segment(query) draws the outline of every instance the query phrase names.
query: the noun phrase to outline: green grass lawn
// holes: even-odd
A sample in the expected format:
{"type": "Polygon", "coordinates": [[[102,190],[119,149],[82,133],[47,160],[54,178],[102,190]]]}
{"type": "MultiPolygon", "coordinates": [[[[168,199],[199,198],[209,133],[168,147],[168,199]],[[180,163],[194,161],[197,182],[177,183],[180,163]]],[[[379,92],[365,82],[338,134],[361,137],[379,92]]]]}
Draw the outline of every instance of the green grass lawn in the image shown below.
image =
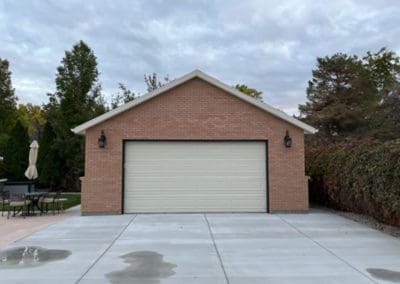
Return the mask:
{"type": "Polygon", "coordinates": [[[72,193],[64,193],[66,194],[62,194],[62,198],[66,198],[67,200],[66,202],[65,200],[63,204],[64,210],[75,206],[80,204],[81,202],[81,196],[80,194],[72,193]]]}
{"type": "MultiPolygon", "coordinates": [[[[61,195],[61,199],[62,198],[68,199],[67,200],[63,202],[63,206],[64,210],[75,206],[80,204],[81,202],[81,195],[78,193],[62,193],[61,195]]],[[[8,211],[8,207],[9,206],[5,205],[3,211],[8,211]]],[[[53,210],[52,209],[52,206],[49,206],[49,211],[53,210]]],[[[1,203],[0,205],[1,207],[1,203]]]]}

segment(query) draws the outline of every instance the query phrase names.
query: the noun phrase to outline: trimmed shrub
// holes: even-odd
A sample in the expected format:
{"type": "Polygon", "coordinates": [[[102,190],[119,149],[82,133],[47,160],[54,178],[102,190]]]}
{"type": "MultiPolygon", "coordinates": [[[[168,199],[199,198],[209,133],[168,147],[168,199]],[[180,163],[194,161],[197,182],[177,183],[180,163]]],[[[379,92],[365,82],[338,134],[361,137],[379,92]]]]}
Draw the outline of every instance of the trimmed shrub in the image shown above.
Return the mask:
{"type": "Polygon", "coordinates": [[[328,145],[309,146],[306,151],[306,172],[311,177],[310,184],[310,201],[338,209],[369,215],[380,221],[391,225],[400,226],[400,139],[382,143],[374,141],[359,141],[328,145]]]}

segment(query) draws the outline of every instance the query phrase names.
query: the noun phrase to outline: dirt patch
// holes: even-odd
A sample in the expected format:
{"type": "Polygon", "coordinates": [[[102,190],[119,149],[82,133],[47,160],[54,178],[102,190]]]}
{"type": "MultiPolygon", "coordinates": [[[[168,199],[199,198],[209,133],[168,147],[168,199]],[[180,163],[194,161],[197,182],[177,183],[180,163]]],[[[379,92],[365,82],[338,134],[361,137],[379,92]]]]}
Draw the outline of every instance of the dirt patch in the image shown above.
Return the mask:
{"type": "Polygon", "coordinates": [[[166,278],[175,274],[173,270],[178,265],[163,261],[163,255],[152,251],[136,251],[120,256],[129,266],[122,270],[114,271],[105,275],[114,284],[130,283],[151,284],[158,284],[162,278],[166,278]]]}

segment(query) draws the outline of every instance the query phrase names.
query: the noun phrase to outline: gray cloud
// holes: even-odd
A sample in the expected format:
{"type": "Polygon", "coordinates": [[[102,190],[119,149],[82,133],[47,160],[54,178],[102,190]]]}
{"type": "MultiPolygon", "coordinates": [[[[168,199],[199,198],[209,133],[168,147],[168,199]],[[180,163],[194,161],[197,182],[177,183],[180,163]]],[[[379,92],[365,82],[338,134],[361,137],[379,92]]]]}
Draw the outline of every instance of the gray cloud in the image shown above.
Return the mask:
{"type": "Polygon", "coordinates": [[[305,101],[305,88],[315,64],[316,57],[341,52],[363,54],[368,50],[377,50],[384,45],[400,54],[400,5],[396,1],[298,1],[112,1],[89,0],[85,1],[0,1],[0,57],[10,60],[14,86],[21,102],[43,103],[47,101],[46,93],[55,91],[54,77],[65,50],[71,49],[72,45],[82,39],[93,49],[98,59],[104,93],[108,96],[117,92],[117,83],[122,82],[137,92],[145,93],[144,73],[156,72],[162,76],[166,74],[174,78],[198,68],[229,84],[244,83],[263,91],[265,101],[290,113],[295,113],[298,104],[305,101]]]}

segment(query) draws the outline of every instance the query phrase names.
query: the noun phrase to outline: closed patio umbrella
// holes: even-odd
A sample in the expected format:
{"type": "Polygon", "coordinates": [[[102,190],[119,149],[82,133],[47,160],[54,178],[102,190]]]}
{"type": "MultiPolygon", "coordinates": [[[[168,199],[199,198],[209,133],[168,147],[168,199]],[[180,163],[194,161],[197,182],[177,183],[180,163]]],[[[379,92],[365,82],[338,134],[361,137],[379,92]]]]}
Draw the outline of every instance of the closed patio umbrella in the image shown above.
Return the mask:
{"type": "Polygon", "coordinates": [[[28,179],[32,180],[37,178],[38,176],[38,174],[36,166],[37,158],[38,154],[38,150],[39,146],[37,141],[35,140],[31,143],[30,147],[29,158],[29,165],[26,171],[25,170],[25,175],[28,179]]]}

